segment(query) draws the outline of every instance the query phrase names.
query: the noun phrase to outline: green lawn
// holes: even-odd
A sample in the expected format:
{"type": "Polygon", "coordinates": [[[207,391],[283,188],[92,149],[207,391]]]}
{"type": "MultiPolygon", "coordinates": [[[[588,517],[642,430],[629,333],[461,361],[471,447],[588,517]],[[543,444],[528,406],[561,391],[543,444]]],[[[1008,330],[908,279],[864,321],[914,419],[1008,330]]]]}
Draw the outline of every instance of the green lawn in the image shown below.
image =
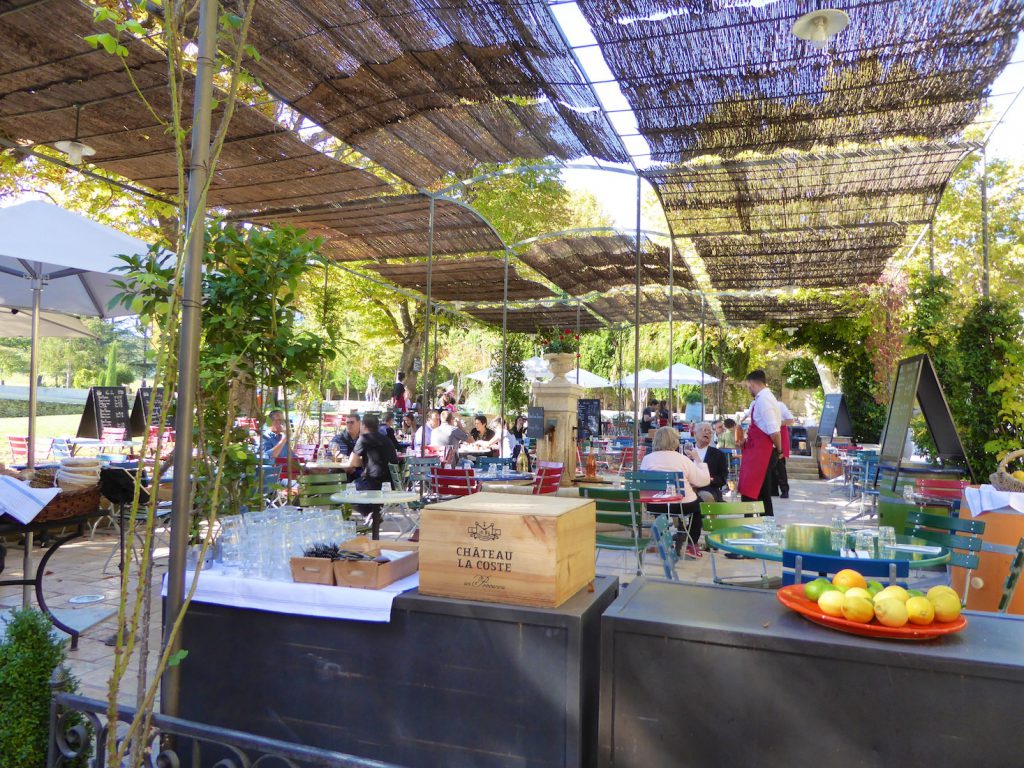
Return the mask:
{"type": "MultiPolygon", "coordinates": [[[[60,416],[43,416],[37,417],[37,429],[39,438],[65,437],[74,436],[77,430],[80,420],[80,415],[64,415],[60,416]]],[[[0,461],[10,464],[11,458],[7,436],[26,436],[28,429],[28,418],[0,418],[0,461]]]]}

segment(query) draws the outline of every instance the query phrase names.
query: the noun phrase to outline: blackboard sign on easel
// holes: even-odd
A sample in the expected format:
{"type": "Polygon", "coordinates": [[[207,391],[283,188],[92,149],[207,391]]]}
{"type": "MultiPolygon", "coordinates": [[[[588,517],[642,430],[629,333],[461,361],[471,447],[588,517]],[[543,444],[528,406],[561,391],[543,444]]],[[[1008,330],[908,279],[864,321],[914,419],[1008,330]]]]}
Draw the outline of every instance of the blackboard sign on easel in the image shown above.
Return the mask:
{"type": "Polygon", "coordinates": [[[842,437],[851,437],[853,433],[852,419],[845,399],[845,395],[840,393],[826,395],[819,423],[817,435],[822,445],[830,443],[835,435],[842,437]]]}
{"type": "Polygon", "coordinates": [[[544,438],[545,434],[545,409],[542,407],[529,407],[527,415],[527,437],[538,440],[544,438]]]}
{"type": "Polygon", "coordinates": [[[600,437],[602,433],[601,424],[601,401],[596,398],[579,398],[577,405],[577,440],[588,440],[594,437],[600,437]]]}
{"type": "Polygon", "coordinates": [[[129,408],[126,388],[122,386],[113,387],[91,387],[76,436],[87,438],[101,438],[103,429],[124,429],[126,437],[130,428],[129,408]]]}
{"type": "Polygon", "coordinates": [[[136,392],[136,396],[131,409],[130,418],[131,433],[133,437],[146,435],[146,425],[152,408],[152,426],[158,426],[163,403],[163,387],[157,388],[154,394],[154,389],[150,387],[140,387],[136,392]]]}
{"type": "Polygon", "coordinates": [[[898,469],[902,456],[907,434],[913,416],[915,404],[919,406],[936,447],[937,457],[944,461],[956,460],[964,464],[967,475],[973,479],[973,475],[943,391],[930,358],[926,355],[919,355],[900,362],[885,427],[881,439],[880,459],[882,463],[895,464],[898,469]]]}

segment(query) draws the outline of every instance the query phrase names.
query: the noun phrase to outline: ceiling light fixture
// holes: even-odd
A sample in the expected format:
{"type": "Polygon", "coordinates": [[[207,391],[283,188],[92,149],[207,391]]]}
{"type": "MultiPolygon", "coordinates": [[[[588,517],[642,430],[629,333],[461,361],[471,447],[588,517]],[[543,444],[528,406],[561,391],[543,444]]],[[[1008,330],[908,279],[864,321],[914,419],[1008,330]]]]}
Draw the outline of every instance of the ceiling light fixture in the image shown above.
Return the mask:
{"type": "Polygon", "coordinates": [[[79,126],[81,109],[81,105],[74,105],[75,111],[75,131],[73,140],[62,140],[54,143],[57,150],[65,153],[68,157],[68,162],[72,165],[76,166],[81,164],[84,157],[90,157],[96,154],[96,150],[92,147],[80,141],[79,140],[79,126]]]}
{"type": "Polygon", "coordinates": [[[850,16],[843,11],[835,9],[820,9],[803,15],[796,20],[792,26],[791,31],[797,37],[806,41],[813,47],[817,49],[824,49],[831,38],[835,36],[846,28],[850,22],[850,16]]]}

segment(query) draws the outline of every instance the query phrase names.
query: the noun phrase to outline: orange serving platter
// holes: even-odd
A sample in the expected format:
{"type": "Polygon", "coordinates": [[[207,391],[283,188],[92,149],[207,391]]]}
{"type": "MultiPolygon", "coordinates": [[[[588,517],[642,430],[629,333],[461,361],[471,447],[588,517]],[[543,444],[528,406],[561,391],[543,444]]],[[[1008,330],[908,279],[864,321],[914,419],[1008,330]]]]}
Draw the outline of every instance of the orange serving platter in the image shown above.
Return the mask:
{"type": "Polygon", "coordinates": [[[910,640],[927,640],[961,631],[967,626],[967,620],[962,614],[951,622],[935,622],[929,625],[921,625],[907,624],[901,627],[889,627],[881,624],[874,620],[869,623],[852,622],[841,617],[834,617],[822,612],[817,604],[804,596],[802,584],[793,584],[777,590],[777,598],[782,604],[811,621],[830,628],[861,636],[885,639],[910,640]]]}

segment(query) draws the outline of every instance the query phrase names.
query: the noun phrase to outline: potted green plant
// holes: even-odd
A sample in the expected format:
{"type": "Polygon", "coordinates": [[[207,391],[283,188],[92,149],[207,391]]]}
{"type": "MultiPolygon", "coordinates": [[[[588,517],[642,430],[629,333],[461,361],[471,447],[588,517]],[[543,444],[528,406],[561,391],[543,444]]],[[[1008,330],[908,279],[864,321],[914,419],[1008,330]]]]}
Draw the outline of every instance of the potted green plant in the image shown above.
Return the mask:
{"type": "Polygon", "coordinates": [[[547,361],[555,379],[564,378],[567,373],[577,366],[579,357],[579,348],[580,336],[569,328],[541,333],[540,343],[543,349],[543,357],[547,361]]]}

